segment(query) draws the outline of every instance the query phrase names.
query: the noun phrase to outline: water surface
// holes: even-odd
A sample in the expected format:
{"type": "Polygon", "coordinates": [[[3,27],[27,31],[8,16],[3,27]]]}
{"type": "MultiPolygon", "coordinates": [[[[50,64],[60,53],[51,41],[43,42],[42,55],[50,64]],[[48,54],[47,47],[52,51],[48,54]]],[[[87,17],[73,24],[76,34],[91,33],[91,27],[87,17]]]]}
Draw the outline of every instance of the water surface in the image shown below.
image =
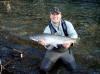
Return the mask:
{"type": "MultiPolygon", "coordinates": [[[[62,12],[63,18],[64,19],[69,21],[73,24],[81,39],[78,46],[72,49],[75,55],[76,60],[82,74],[83,73],[87,73],[91,74],[92,72],[93,74],[95,73],[99,74],[100,72],[100,29],[100,5],[100,1],[94,0],[80,0],[82,1],[77,0],[73,1],[75,0],[53,0],[49,1],[45,0],[37,0],[31,1],[33,0],[27,1],[29,0],[25,0],[19,1],[19,0],[16,2],[12,1],[10,2],[12,9],[10,12],[7,12],[5,6],[4,6],[0,3],[0,46],[0,58],[2,59],[3,65],[10,61],[12,62],[6,64],[10,66],[5,66],[8,72],[9,71],[15,74],[20,72],[21,74],[24,73],[28,74],[29,71],[31,73],[29,74],[38,73],[39,73],[38,70],[39,65],[41,61],[42,60],[46,50],[45,48],[32,41],[24,39],[24,37],[39,33],[42,33],[45,27],[48,23],[49,19],[49,12],[52,7],[56,7],[55,6],[60,8],[62,12]],[[20,58],[20,53],[13,50],[15,48],[20,51],[23,52],[24,56],[22,59],[18,59],[20,58]],[[14,60],[15,62],[11,61],[12,60],[12,58],[16,59],[14,60]],[[13,52],[13,56],[12,54],[13,52]]],[[[65,70],[65,67],[61,66],[59,68],[54,70],[52,73],[57,74],[59,71],[59,74],[64,74],[65,70]]]]}

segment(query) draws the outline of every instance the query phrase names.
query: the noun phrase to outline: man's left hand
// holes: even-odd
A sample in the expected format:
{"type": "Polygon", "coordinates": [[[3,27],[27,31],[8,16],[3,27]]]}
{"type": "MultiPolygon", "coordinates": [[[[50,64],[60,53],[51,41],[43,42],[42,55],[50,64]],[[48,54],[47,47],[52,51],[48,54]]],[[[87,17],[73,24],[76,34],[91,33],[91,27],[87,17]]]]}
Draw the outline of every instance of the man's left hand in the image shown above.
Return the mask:
{"type": "Polygon", "coordinates": [[[68,43],[68,41],[66,44],[66,41],[63,45],[64,48],[69,48],[70,47],[72,43],[68,43]]]}

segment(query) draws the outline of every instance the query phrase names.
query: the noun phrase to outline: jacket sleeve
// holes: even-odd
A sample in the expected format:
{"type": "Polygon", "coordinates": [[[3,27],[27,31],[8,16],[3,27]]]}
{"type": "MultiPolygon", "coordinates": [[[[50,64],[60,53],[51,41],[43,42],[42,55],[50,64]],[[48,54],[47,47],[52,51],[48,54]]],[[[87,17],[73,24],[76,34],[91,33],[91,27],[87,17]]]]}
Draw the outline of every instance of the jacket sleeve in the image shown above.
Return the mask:
{"type": "Polygon", "coordinates": [[[73,23],[71,23],[67,21],[65,21],[66,23],[67,28],[67,32],[69,36],[69,37],[74,38],[78,38],[78,35],[72,24],[73,23]]]}

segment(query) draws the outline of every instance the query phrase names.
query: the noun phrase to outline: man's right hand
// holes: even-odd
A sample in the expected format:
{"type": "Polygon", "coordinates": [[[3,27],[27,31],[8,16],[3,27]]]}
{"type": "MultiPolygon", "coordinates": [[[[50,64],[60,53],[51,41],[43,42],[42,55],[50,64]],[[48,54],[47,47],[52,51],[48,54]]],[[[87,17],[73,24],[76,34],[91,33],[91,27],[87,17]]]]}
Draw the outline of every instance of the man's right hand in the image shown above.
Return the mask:
{"type": "Polygon", "coordinates": [[[49,45],[43,40],[39,40],[38,43],[44,46],[49,45]]]}

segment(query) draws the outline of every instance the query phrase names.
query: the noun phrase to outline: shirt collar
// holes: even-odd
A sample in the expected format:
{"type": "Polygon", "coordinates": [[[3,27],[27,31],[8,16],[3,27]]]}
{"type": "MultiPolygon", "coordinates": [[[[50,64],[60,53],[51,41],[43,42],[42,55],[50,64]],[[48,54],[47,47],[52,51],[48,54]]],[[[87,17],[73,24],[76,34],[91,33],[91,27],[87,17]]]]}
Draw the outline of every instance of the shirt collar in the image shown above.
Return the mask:
{"type": "Polygon", "coordinates": [[[51,20],[52,25],[55,27],[61,26],[61,21],[60,19],[60,24],[54,24],[51,20]]]}

